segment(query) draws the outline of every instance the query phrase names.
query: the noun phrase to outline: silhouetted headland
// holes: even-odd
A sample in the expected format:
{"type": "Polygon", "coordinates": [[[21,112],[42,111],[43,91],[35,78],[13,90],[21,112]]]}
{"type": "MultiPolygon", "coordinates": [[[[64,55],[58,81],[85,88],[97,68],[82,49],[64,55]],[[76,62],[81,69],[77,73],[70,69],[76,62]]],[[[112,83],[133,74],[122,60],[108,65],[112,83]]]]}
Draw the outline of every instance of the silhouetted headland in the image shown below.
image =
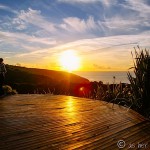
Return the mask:
{"type": "Polygon", "coordinates": [[[79,95],[80,87],[86,87],[90,84],[89,80],[74,74],[68,72],[60,71],[48,70],[44,69],[30,68],[23,67],[10,65],[6,65],[7,71],[8,72],[6,76],[6,84],[10,85],[12,88],[16,89],[19,94],[25,94],[29,93],[32,94],[36,93],[41,94],[49,93],[58,94],[73,95],[77,96],[79,95]]]}

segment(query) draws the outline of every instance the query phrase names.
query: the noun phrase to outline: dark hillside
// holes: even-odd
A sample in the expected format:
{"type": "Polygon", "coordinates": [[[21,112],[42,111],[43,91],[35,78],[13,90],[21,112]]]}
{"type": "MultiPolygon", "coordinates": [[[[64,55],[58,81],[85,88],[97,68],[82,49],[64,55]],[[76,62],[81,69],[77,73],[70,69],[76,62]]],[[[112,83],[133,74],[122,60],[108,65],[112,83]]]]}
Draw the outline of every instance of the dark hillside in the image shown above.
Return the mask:
{"type": "Polygon", "coordinates": [[[14,88],[20,93],[43,93],[52,92],[55,94],[65,94],[76,95],[77,97],[77,93],[78,93],[76,88],[82,86],[87,86],[89,83],[90,82],[86,79],[79,76],[75,75],[74,74],[61,71],[48,70],[44,69],[28,68],[18,66],[6,65],[7,70],[6,79],[6,84],[10,85],[14,88]]]}

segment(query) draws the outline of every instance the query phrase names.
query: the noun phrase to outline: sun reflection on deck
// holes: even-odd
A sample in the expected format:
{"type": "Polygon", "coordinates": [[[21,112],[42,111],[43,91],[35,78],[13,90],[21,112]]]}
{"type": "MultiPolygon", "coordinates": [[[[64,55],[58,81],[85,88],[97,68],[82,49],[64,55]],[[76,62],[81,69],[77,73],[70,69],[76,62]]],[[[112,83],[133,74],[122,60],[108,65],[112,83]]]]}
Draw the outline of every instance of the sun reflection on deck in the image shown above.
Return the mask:
{"type": "Polygon", "coordinates": [[[76,114],[77,108],[76,103],[72,97],[68,97],[68,98],[66,102],[66,106],[67,118],[71,118],[73,121],[75,119],[76,121],[76,114]]]}
{"type": "Polygon", "coordinates": [[[65,125],[65,129],[68,136],[72,135],[80,130],[82,124],[81,121],[81,114],[78,113],[79,107],[77,102],[74,98],[70,97],[69,96],[65,103],[66,105],[65,110],[64,114],[65,112],[65,119],[67,119],[67,124],[65,125]]]}
{"type": "Polygon", "coordinates": [[[66,115],[66,120],[67,118],[69,122],[72,123],[76,122],[80,122],[80,118],[81,118],[80,114],[78,112],[79,108],[77,104],[77,101],[70,96],[70,98],[69,96],[67,100],[66,101],[66,107],[65,111],[66,115]]]}
{"type": "Polygon", "coordinates": [[[67,101],[67,111],[71,113],[75,110],[75,107],[74,102],[72,98],[73,97],[69,97],[69,99],[67,101]]]}

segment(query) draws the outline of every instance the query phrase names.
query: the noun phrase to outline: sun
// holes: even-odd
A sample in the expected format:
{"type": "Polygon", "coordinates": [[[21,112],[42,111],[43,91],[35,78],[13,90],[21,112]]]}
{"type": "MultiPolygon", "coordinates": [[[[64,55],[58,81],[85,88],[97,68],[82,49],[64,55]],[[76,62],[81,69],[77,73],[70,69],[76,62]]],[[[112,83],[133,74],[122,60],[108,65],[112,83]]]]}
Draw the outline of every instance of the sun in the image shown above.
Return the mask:
{"type": "Polygon", "coordinates": [[[67,50],[65,51],[60,54],[60,58],[59,61],[60,59],[60,64],[61,68],[69,72],[74,71],[79,69],[80,65],[80,61],[79,56],[78,57],[74,50],[67,50]]]}

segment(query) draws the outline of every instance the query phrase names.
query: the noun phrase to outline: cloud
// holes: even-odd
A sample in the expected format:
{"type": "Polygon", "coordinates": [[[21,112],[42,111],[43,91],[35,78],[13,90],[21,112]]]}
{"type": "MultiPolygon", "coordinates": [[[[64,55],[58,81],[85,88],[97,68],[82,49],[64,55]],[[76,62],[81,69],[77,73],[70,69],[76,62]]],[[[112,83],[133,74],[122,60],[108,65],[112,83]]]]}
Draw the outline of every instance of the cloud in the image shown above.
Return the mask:
{"type": "Polygon", "coordinates": [[[45,53],[46,51],[47,53],[47,50],[41,49],[42,50],[38,50],[27,53],[17,54],[16,57],[22,57],[31,56],[32,57],[38,55],[36,54],[40,54],[40,55],[45,53]]]}
{"type": "Polygon", "coordinates": [[[122,4],[124,7],[138,12],[141,14],[149,14],[150,12],[150,6],[148,5],[146,0],[135,0],[137,1],[130,0],[126,0],[125,3],[126,4],[122,4]]]}
{"type": "Polygon", "coordinates": [[[3,10],[14,13],[15,14],[18,12],[9,7],[4,5],[0,4],[0,10],[3,10]]]}
{"type": "Polygon", "coordinates": [[[22,63],[22,60],[28,58],[28,60],[34,60],[40,58],[44,61],[45,55],[47,58],[47,62],[49,61],[53,62],[57,62],[60,52],[64,51],[65,50],[71,49],[75,50],[82,59],[85,64],[85,65],[94,62],[92,65],[91,67],[96,70],[106,70],[121,69],[118,67],[122,66],[122,68],[130,68],[125,64],[129,64],[129,56],[132,49],[133,51],[133,47],[139,45],[145,48],[150,48],[149,44],[150,38],[150,32],[144,32],[140,34],[134,35],[123,35],[104,37],[95,38],[87,39],[77,40],[73,42],[70,42],[59,45],[55,41],[54,39],[43,38],[39,38],[20,33],[16,33],[4,32],[1,31],[0,34],[1,40],[7,41],[8,42],[12,42],[13,44],[25,49],[25,51],[15,51],[14,55],[10,54],[6,54],[11,57],[11,59],[15,58],[14,59],[22,63]],[[48,46],[46,47],[40,47],[39,42],[43,43],[43,44],[48,46]],[[36,44],[34,45],[30,44],[30,42],[36,44]],[[48,43],[52,41],[55,43],[48,43]],[[115,58],[120,58],[119,60],[115,58]],[[110,63],[113,61],[113,64],[110,63]],[[95,65],[94,67],[93,65],[94,63],[95,65]],[[24,40],[26,39],[27,41],[24,40]],[[55,45],[57,44],[58,46],[55,45]],[[103,68],[101,67],[104,66],[103,68]]]}
{"type": "Polygon", "coordinates": [[[15,55],[16,60],[17,59],[23,59],[27,58],[29,59],[38,58],[42,58],[44,62],[45,55],[48,61],[54,62],[57,63],[57,61],[61,52],[67,50],[71,50],[69,49],[76,51],[76,52],[81,59],[82,63],[86,66],[86,68],[98,70],[123,70],[128,69],[132,59],[130,56],[130,52],[134,49],[132,48],[138,45],[142,47],[143,48],[150,48],[149,42],[150,40],[150,34],[148,33],[141,33],[143,34],[135,35],[124,35],[105,37],[78,40],[76,41],[63,44],[49,48],[42,48],[29,52],[22,53],[15,55]]]}
{"type": "Polygon", "coordinates": [[[129,34],[136,34],[145,30],[150,27],[150,21],[149,23],[150,17],[150,4],[149,6],[146,0],[135,0],[137,1],[130,0],[126,0],[121,2],[121,3],[116,0],[71,0],[73,1],[67,0],[57,0],[60,2],[75,4],[78,6],[81,6],[78,4],[90,4],[94,3],[95,6],[97,2],[98,2],[102,4],[105,10],[105,13],[101,12],[98,20],[95,20],[91,17],[90,19],[88,18],[91,22],[93,28],[88,27],[87,26],[87,20],[74,17],[69,17],[64,19],[64,23],[60,25],[62,26],[61,27],[67,30],[74,30],[78,32],[81,31],[90,31],[86,29],[92,29],[94,28],[97,29],[97,33],[99,33],[108,36],[112,35],[129,34]],[[120,13],[116,13],[115,9],[119,8],[120,13]]]}
{"type": "Polygon", "coordinates": [[[150,22],[149,23],[150,17],[150,6],[147,2],[149,1],[145,0],[135,0],[137,1],[130,0],[126,0],[124,4],[120,4],[125,10],[126,8],[127,16],[126,14],[127,18],[129,13],[128,12],[128,11],[132,11],[131,15],[132,14],[133,14],[134,11],[134,16],[132,16],[133,21],[134,20],[137,20],[142,24],[140,25],[144,24],[145,26],[149,26],[150,22]]]}
{"type": "Polygon", "coordinates": [[[12,25],[14,25],[17,30],[22,30],[27,28],[27,27],[26,23],[22,20],[18,18],[14,18],[13,20],[12,18],[12,25]]]}
{"type": "Polygon", "coordinates": [[[0,53],[5,54],[12,54],[15,53],[11,51],[3,52],[5,51],[0,51],[0,53]]]}
{"type": "Polygon", "coordinates": [[[117,0],[100,0],[103,5],[104,6],[105,6],[109,7],[113,5],[117,5],[117,0]]]}
{"type": "Polygon", "coordinates": [[[40,38],[32,36],[30,36],[26,34],[22,33],[6,32],[0,31],[0,33],[1,37],[2,37],[8,40],[10,39],[11,41],[11,39],[22,40],[35,43],[38,43],[50,45],[56,44],[56,41],[54,39],[50,38],[40,38]]]}
{"type": "Polygon", "coordinates": [[[100,70],[106,70],[104,69],[109,70],[111,69],[111,67],[103,66],[102,66],[95,64],[93,64],[93,66],[97,71],[97,69],[100,70]]]}
{"type": "Polygon", "coordinates": [[[98,27],[92,16],[89,16],[87,20],[78,18],[76,17],[68,17],[63,19],[63,23],[59,26],[62,28],[66,30],[71,31],[84,32],[88,30],[92,30],[92,29],[94,30],[98,27]]]}
{"type": "Polygon", "coordinates": [[[58,2],[69,3],[93,3],[101,1],[99,0],[57,0],[58,2]]]}
{"type": "Polygon", "coordinates": [[[105,32],[105,35],[110,35],[129,34],[135,34],[145,31],[143,30],[148,30],[148,29],[150,26],[150,7],[146,2],[146,0],[140,0],[134,1],[130,0],[126,0],[121,3],[117,3],[117,5],[114,5],[110,4],[112,7],[107,8],[107,10],[105,14],[103,15],[103,19],[98,20],[98,23],[100,27],[103,31],[104,34],[105,32]],[[114,8],[119,9],[119,12],[114,10],[114,8]]]}
{"type": "MultiPolygon", "coordinates": [[[[131,31],[136,32],[138,29],[139,31],[139,26],[141,25],[141,20],[137,20],[139,19],[135,20],[130,18],[123,18],[120,16],[114,16],[116,17],[109,18],[105,18],[104,21],[98,21],[99,26],[102,28],[105,33],[109,33],[109,29],[110,30],[114,33],[121,33],[125,32],[129,34],[131,33],[132,35],[131,31]]],[[[147,24],[143,22],[143,23],[142,25],[148,26],[147,25],[147,24]]]]}
{"type": "Polygon", "coordinates": [[[59,2],[68,3],[72,4],[79,3],[88,4],[100,2],[105,5],[108,6],[112,3],[112,4],[117,0],[56,0],[59,2]]]}
{"type": "Polygon", "coordinates": [[[56,30],[55,25],[49,21],[48,21],[41,15],[41,11],[32,9],[31,8],[27,8],[29,9],[25,11],[26,10],[21,10],[18,14],[16,18],[13,19],[12,24],[17,25],[17,29],[21,30],[27,28],[29,24],[30,24],[45,30],[49,32],[52,32],[56,30]]]}
{"type": "Polygon", "coordinates": [[[11,44],[12,47],[16,47],[16,51],[20,50],[18,49],[23,49],[27,51],[32,51],[38,48],[38,49],[44,47],[48,47],[54,45],[58,44],[57,43],[55,39],[51,38],[43,38],[31,36],[24,33],[7,32],[1,31],[0,32],[0,41],[4,44],[2,45],[6,45],[11,44]]]}
{"type": "Polygon", "coordinates": [[[71,42],[54,47],[51,48],[41,49],[33,52],[21,54],[18,55],[19,57],[35,55],[39,54],[43,54],[48,56],[50,53],[50,55],[57,54],[59,55],[60,52],[65,50],[72,49],[76,50],[79,54],[81,57],[81,55],[86,57],[86,55],[88,56],[101,54],[107,56],[107,57],[116,54],[119,52],[123,53],[121,54],[128,53],[127,49],[130,50],[135,46],[139,45],[140,46],[149,48],[150,34],[148,33],[141,33],[143,34],[135,35],[123,35],[106,37],[94,38],[90,39],[86,39],[78,40],[74,42],[71,42]]]}

